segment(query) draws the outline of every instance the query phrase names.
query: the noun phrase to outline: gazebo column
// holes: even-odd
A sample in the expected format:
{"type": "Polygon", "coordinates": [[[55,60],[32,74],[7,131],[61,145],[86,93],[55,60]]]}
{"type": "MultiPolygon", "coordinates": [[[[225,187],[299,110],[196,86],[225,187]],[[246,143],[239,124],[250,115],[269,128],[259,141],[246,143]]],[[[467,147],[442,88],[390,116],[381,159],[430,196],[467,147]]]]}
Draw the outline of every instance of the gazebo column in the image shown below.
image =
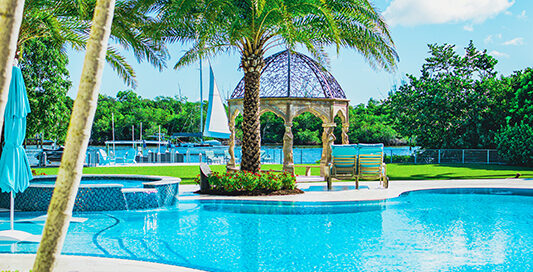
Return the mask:
{"type": "Polygon", "coordinates": [[[323,148],[320,166],[321,172],[321,176],[324,177],[328,174],[329,174],[327,168],[331,160],[331,145],[334,143],[335,137],[333,133],[335,126],[336,128],[336,123],[325,123],[322,125],[324,129],[322,136],[323,148]]]}
{"type": "Polygon", "coordinates": [[[283,163],[283,170],[294,174],[294,169],[293,148],[293,142],[292,125],[292,121],[285,121],[285,131],[283,139],[283,152],[284,156],[283,163]]]}
{"type": "Polygon", "coordinates": [[[349,144],[349,138],[347,132],[348,134],[349,128],[349,124],[350,123],[346,122],[342,124],[342,135],[341,133],[342,139],[342,144],[349,144]]]}
{"type": "Polygon", "coordinates": [[[230,156],[230,158],[228,162],[227,163],[227,169],[235,169],[236,167],[236,163],[234,150],[235,144],[235,122],[233,118],[229,123],[230,136],[229,141],[229,145],[228,152],[230,156]]]}

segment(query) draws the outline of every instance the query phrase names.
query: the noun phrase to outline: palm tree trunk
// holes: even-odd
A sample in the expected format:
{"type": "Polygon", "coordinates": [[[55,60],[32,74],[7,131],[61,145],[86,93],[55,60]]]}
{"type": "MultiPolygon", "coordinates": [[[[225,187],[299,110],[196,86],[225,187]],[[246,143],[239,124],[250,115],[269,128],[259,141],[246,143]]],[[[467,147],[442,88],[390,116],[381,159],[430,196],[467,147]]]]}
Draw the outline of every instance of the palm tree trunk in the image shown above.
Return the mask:
{"type": "Polygon", "coordinates": [[[12,71],[13,62],[16,54],[17,44],[24,6],[24,0],[12,0],[10,1],[0,1],[0,82],[0,136],[2,132],[4,117],[4,113],[7,101],[12,71]]]}
{"type": "Polygon", "coordinates": [[[263,52],[260,48],[256,49],[250,46],[250,50],[244,50],[241,62],[245,74],[244,79],[245,89],[243,103],[244,108],[243,113],[243,123],[242,127],[243,131],[241,170],[248,171],[256,173],[260,171],[260,141],[261,137],[260,133],[259,106],[260,100],[259,96],[260,84],[260,77],[262,69],[264,65],[264,59],[262,54],[257,52],[263,52]]]}
{"type": "Polygon", "coordinates": [[[65,149],[59,170],[55,188],[48,211],[48,218],[44,227],[42,238],[33,268],[33,272],[52,271],[61,252],[71,217],[75,199],[83,170],[83,166],[95,112],[97,105],[98,93],[104,66],[107,47],[114,11],[115,0],[98,0],[96,5],[81,78],[77,97],[75,101],[68,131],[65,149]]]}

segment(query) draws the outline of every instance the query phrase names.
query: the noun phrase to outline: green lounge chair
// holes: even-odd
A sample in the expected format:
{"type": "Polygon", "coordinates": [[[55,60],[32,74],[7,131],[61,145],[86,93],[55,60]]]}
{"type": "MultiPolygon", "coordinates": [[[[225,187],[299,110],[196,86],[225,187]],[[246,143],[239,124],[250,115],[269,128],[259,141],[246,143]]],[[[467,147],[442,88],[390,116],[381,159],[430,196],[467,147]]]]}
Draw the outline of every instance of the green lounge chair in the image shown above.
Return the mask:
{"type": "Polygon", "coordinates": [[[383,144],[358,144],[359,151],[358,154],[358,173],[356,179],[356,184],[358,184],[359,179],[380,179],[381,184],[384,188],[388,188],[388,178],[386,174],[386,166],[383,160],[384,154],[383,150],[384,146],[383,144]]]}
{"type": "MultiPolygon", "coordinates": [[[[330,165],[329,178],[344,179],[354,179],[357,174],[357,154],[358,150],[357,145],[351,144],[349,145],[332,145],[332,160],[330,165]]],[[[358,188],[358,183],[356,179],[356,188],[358,188]]]]}

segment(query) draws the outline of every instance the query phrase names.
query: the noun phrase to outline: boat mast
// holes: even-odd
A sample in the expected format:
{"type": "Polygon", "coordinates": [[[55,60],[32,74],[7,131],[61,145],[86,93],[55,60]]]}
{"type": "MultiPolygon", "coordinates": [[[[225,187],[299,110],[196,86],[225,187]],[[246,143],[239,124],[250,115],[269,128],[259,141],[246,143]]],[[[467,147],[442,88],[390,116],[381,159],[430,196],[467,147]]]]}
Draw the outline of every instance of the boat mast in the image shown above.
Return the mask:
{"type": "Polygon", "coordinates": [[[199,58],[200,72],[200,129],[201,139],[201,143],[203,143],[203,92],[202,65],[202,60],[203,59],[199,58]]]}
{"type": "Polygon", "coordinates": [[[114,124],[114,113],[112,113],[112,133],[113,149],[113,157],[115,157],[115,139],[114,124]]]}

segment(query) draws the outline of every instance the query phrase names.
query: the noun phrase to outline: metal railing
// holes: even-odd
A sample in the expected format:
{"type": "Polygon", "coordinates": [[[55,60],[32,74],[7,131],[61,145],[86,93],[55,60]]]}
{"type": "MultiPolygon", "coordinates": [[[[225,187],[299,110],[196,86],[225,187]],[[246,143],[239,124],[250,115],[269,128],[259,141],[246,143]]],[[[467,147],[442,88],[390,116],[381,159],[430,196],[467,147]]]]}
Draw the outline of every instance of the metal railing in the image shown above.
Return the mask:
{"type": "Polygon", "coordinates": [[[394,154],[393,150],[385,154],[385,163],[404,163],[427,164],[465,164],[469,163],[480,164],[501,164],[505,163],[500,157],[496,149],[418,149],[413,151],[411,155],[398,155],[394,154]]]}

